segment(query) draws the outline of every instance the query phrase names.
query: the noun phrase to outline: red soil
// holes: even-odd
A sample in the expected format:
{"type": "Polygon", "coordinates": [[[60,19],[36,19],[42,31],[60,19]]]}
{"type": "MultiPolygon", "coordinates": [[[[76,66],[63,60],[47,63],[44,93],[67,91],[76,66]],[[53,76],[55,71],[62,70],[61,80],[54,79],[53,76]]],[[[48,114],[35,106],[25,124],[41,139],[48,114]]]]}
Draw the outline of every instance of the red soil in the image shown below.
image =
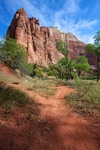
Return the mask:
{"type": "Polygon", "coordinates": [[[1,111],[0,116],[0,150],[8,150],[12,149],[16,150],[20,149],[21,150],[99,150],[100,148],[100,135],[99,137],[100,129],[100,124],[95,124],[97,123],[92,121],[88,118],[85,118],[74,112],[69,106],[65,104],[65,100],[64,99],[65,95],[70,93],[70,92],[74,91],[73,89],[63,86],[58,87],[57,93],[51,98],[46,98],[39,95],[30,91],[25,89],[25,87],[18,85],[12,85],[15,87],[25,92],[30,96],[34,98],[36,102],[41,104],[40,107],[40,113],[39,117],[35,117],[34,109],[31,108],[31,117],[26,117],[28,116],[29,108],[17,108],[12,110],[14,111],[11,112],[1,111]]]}
{"type": "MultiPolygon", "coordinates": [[[[11,110],[8,108],[4,109],[4,108],[0,109],[0,150],[100,150],[100,121],[93,117],[83,117],[80,115],[76,113],[70,108],[68,104],[66,104],[64,99],[65,95],[69,93],[75,91],[69,87],[63,86],[58,87],[57,92],[55,95],[50,98],[46,98],[40,95],[28,90],[24,87],[20,85],[18,85],[12,84],[8,86],[14,86],[12,87],[17,88],[25,92],[31,97],[38,103],[39,103],[40,113],[38,117],[35,107],[28,107],[30,106],[22,107],[18,107],[14,108],[11,110]]],[[[5,66],[1,66],[0,64],[0,66],[5,73],[14,74],[5,66]]]]}
{"type": "Polygon", "coordinates": [[[14,74],[11,69],[7,66],[3,64],[0,64],[0,69],[5,73],[10,75],[14,75],[14,74]]]}

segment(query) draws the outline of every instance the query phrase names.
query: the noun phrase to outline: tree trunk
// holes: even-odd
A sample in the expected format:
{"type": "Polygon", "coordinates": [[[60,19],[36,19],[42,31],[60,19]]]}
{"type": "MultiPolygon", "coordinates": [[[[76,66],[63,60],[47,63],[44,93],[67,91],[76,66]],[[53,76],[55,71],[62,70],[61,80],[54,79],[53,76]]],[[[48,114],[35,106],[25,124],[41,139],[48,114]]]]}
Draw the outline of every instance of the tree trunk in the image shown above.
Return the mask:
{"type": "Polygon", "coordinates": [[[99,57],[100,55],[97,55],[97,83],[99,80],[99,75],[100,71],[99,62],[99,57]]]}
{"type": "Polygon", "coordinates": [[[68,68],[67,63],[68,63],[67,59],[67,55],[66,57],[66,81],[68,81],[68,68]]]}

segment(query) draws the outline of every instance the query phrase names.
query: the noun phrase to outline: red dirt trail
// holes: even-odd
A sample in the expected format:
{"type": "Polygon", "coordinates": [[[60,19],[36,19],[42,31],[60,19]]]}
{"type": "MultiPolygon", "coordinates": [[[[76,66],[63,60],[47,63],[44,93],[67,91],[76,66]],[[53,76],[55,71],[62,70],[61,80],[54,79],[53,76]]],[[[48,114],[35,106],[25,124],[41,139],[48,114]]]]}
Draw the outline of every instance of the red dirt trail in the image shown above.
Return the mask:
{"type": "MultiPolygon", "coordinates": [[[[68,104],[65,103],[64,97],[71,92],[75,91],[74,90],[68,87],[64,86],[59,86],[55,95],[50,98],[46,98],[40,95],[26,89],[22,86],[18,85],[9,85],[20,89],[21,90],[25,92],[30,96],[36,99],[34,100],[42,105],[39,106],[41,110],[38,122],[43,122],[38,126],[39,125],[34,125],[34,122],[28,123],[28,126],[26,123],[26,132],[24,133],[22,132],[24,141],[19,141],[20,149],[19,147],[16,149],[22,150],[26,149],[27,150],[100,150],[100,139],[99,135],[100,131],[100,124],[98,125],[96,129],[95,123],[90,121],[90,119],[86,117],[82,117],[81,115],[76,113],[70,108],[68,104]],[[21,147],[21,144],[28,144],[27,141],[31,144],[27,147],[21,147]],[[31,143],[27,139],[29,136],[29,134],[32,134],[30,139],[31,143]],[[34,134],[33,133],[33,129],[34,131],[35,129],[34,134]],[[36,133],[37,130],[38,133],[36,133]]],[[[14,125],[14,120],[12,124],[13,131],[14,130],[20,130],[15,126],[14,125]]],[[[14,136],[13,138],[18,140],[18,138],[20,139],[17,134],[15,134],[16,138],[14,136]]],[[[6,150],[10,150],[10,147],[9,149],[5,149],[6,150]]],[[[14,147],[13,145],[13,149],[15,150],[14,147]]],[[[18,142],[16,145],[18,146],[18,142]]],[[[0,149],[0,150],[4,150],[4,149],[0,149]]],[[[17,115],[18,111],[16,114],[17,115]]]]}
{"type": "Polygon", "coordinates": [[[98,145],[96,140],[94,136],[90,131],[90,126],[88,120],[86,120],[81,116],[73,112],[69,106],[65,104],[64,98],[66,94],[68,94],[74,90],[64,86],[59,86],[58,89],[57,93],[50,99],[46,99],[42,100],[40,97],[40,100],[37,96],[37,100],[42,104],[43,104],[43,108],[41,112],[41,117],[50,121],[53,125],[53,131],[50,135],[49,140],[52,144],[52,149],[59,150],[100,150],[100,145],[98,145]]]}
{"type": "Polygon", "coordinates": [[[7,66],[3,64],[0,64],[0,68],[5,74],[14,75],[14,74],[11,69],[7,66]]]}

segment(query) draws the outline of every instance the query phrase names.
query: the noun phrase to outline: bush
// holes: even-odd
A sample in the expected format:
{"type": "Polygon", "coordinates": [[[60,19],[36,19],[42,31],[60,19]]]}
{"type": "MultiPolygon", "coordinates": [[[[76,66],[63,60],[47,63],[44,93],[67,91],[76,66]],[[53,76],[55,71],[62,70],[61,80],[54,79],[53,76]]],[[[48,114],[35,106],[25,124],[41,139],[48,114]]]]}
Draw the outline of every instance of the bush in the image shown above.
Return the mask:
{"type": "Polygon", "coordinates": [[[14,69],[19,68],[19,67],[21,64],[22,63],[26,61],[26,53],[24,47],[20,46],[22,45],[17,44],[15,40],[8,37],[6,39],[0,48],[0,60],[5,63],[10,67],[14,69]]]}
{"type": "Polygon", "coordinates": [[[22,74],[26,74],[32,76],[33,78],[36,74],[36,70],[35,72],[36,66],[36,64],[28,64],[26,61],[26,53],[24,47],[20,46],[22,45],[17,44],[15,40],[8,37],[7,37],[5,41],[4,42],[3,44],[1,40],[0,46],[1,44],[0,49],[0,61],[6,64],[13,69],[18,69],[20,70],[22,74]]]}
{"type": "Polygon", "coordinates": [[[54,76],[53,72],[48,68],[43,68],[43,72],[47,74],[49,76],[54,76]]]}
{"type": "Polygon", "coordinates": [[[86,74],[88,75],[85,74],[83,76],[82,74],[82,79],[87,80],[96,80],[97,76],[96,78],[96,75],[91,74],[93,75],[86,74]]]}
{"type": "Polygon", "coordinates": [[[5,87],[0,85],[0,106],[4,106],[5,105],[10,106],[14,105],[12,106],[24,106],[31,103],[31,99],[24,93],[18,90],[11,87],[5,87]]]}
{"type": "Polygon", "coordinates": [[[0,51],[0,63],[4,63],[7,62],[7,55],[5,51],[0,51]]]}
{"type": "Polygon", "coordinates": [[[21,72],[22,74],[26,74],[30,76],[33,76],[33,70],[34,72],[33,67],[34,64],[29,64],[26,62],[25,62],[21,63],[21,64],[18,68],[21,72]]]}
{"type": "Polygon", "coordinates": [[[99,110],[100,112],[100,86],[98,82],[98,84],[94,82],[85,81],[77,80],[76,81],[75,86],[77,90],[77,92],[73,93],[72,93],[68,96],[66,98],[71,105],[72,106],[75,108],[76,108],[80,111],[90,111],[94,109],[99,110]]]}
{"type": "Polygon", "coordinates": [[[36,76],[40,78],[43,77],[43,72],[42,68],[40,68],[38,67],[36,71],[36,76]]]}

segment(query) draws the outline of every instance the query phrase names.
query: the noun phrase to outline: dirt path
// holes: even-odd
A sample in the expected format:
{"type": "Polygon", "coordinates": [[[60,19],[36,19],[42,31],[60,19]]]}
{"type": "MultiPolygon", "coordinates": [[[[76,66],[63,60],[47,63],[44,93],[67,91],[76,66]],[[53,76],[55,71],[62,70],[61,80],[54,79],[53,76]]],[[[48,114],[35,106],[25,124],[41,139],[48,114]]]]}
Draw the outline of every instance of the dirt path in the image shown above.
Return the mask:
{"type": "Polygon", "coordinates": [[[7,66],[3,64],[0,64],[0,69],[6,74],[8,74],[14,76],[14,74],[11,69],[7,66]]]}
{"type": "MultiPolygon", "coordinates": [[[[41,107],[40,118],[45,121],[44,122],[43,128],[44,127],[43,133],[43,137],[44,141],[42,141],[43,146],[39,149],[39,142],[38,144],[35,148],[31,147],[30,150],[32,149],[33,150],[56,150],[100,150],[100,142],[97,136],[96,137],[96,133],[91,132],[92,129],[91,124],[89,120],[75,113],[69,106],[70,105],[66,105],[65,102],[64,98],[66,94],[68,94],[74,90],[72,89],[64,86],[60,86],[59,88],[58,86],[57,92],[54,96],[50,98],[46,98],[41,96],[37,94],[35,94],[35,99],[38,103],[42,104],[41,107]]],[[[25,92],[30,96],[34,97],[34,95],[32,91],[29,91],[24,88],[25,87],[21,87],[18,85],[13,85],[15,86],[18,88],[19,88],[25,92]]]]}

